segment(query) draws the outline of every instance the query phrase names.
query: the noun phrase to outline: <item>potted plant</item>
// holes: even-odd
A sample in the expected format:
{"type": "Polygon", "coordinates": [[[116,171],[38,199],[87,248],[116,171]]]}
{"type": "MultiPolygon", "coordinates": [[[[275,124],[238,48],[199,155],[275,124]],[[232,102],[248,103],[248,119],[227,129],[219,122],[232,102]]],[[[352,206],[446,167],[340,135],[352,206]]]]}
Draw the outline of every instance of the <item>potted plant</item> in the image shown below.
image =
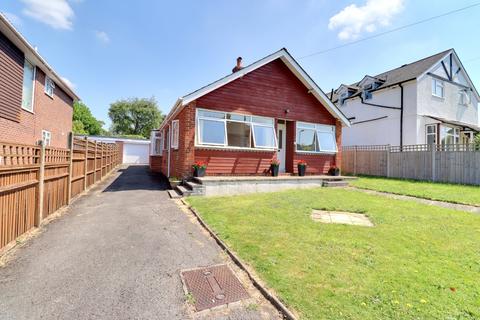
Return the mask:
{"type": "Polygon", "coordinates": [[[271,175],[274,176],[278,176],[279,171],[280,161],[277,159],[272,159],[270,163],[270,167],[271,175]]]}
{"type": "Polygon", "coordinates": [[[340,174],[340,170],[339,168],[335,166],[331,166],[329,170],[328,169],[328,174],[331,176],[339,176],[340,174]]]}
{"type": "Polygon", "coordinates": [[[305,176],[307,166],[307,162],[304,160],[299,160],[297,164],[298,170],[298,175],[301,176],[305,176]]]}
{"type": "Polygon", "coordinates": [[[206,169],[207,167],[207,163],[203,161],[196,161],[193,165],[192,167],[194,171],[194,177],[201,177],[205,176],[206,169]]]}

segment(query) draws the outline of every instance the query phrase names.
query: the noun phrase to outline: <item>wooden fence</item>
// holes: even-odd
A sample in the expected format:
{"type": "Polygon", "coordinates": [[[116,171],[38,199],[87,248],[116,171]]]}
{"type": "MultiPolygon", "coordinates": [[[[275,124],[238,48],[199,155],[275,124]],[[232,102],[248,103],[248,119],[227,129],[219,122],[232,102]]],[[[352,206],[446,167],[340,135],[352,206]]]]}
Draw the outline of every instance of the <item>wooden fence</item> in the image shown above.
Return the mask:
{"type": "Polygon", "coordinates": [[[440,182],[463,184],[480,185],[480,147],[472,144],[466,145],[461,144],[453,145],[435,145],[410,145],[401,147],[397,146],[356,146],[344,147],[342,150],[342,168],[345,173],[370,175],[440,182]]]}
{"type": "Polygon", "coordinates": [[[70,149],[64,149],[40,146],[23,145],[0,142],[0,249],[4,247],[29,230],[40,225],[43,219],[70,203],[71,199],[102,179],[121,162],[120,148],[116,144],[100,143],[79,138],[71,138],[70,149]]]}

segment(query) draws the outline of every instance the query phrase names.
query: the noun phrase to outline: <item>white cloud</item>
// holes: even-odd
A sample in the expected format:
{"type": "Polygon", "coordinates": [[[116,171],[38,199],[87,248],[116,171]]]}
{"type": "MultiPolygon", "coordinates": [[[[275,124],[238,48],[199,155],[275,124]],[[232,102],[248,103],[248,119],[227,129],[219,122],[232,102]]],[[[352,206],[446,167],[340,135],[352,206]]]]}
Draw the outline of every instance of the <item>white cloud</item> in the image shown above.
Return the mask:
{"type": "Polygon", "coordinates": [[[76,85],[67,78],[65,77],[61,77],[61,78],[66,85],[70,87],[70,89],[75,89],[76,85]]]}
{"type": "Polygon", "coordinates": [[[73,24],[74,12],[69,3],[65,0],[22,0],[26,7],[22,10],[24,14],[48,25],[56,29],[72,30],[73,24]]]}
{"type": "Polygon", "coordinates": [[[328,28],[331,30],[339,29],[338,37],[342,40],[350,40],[358,38],[362,33],[366,32],[370,33],[376,31],[379,26],[385,26],[389,25],[393,17],[401,12],[404,7],[404,0],[367,0],[366,4],[362,6],[357,6],[356,4],[352,4],[346,7],[330,18],[328,28]]]}
{"type": "Polygon", "coordinates": [[[110,42],[110,38],[108,34],[106,32],[102,31],[95,31],[95,34],[98,40],[103,43],[106,44],[108,44],[110,42]]]}
{"type": "Polygon", "coordinates": [[[9,12],[3,12],[3,14],[13,25],[17,27],[22,25],[22,21],[21,18],[14,14],[9,12]]]}

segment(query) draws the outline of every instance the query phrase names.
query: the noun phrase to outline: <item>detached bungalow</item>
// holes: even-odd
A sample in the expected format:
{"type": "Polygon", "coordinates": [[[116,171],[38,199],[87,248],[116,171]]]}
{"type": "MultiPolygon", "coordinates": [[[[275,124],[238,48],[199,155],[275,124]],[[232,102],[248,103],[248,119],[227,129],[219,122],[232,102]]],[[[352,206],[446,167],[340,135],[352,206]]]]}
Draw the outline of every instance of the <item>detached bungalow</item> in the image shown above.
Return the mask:
{"type": "Polygon", "coordinates": [[[308,163],[307,174],[325,174],[331,166],[340,167],[342,126],[349,126],[349,121],[329,99],[288,52],[285,48],[274,53],[246,67],[241,66],[242,59],[238,58],[233,73],[183,97],[178,99],[159,129],[152,132],[152,153],[150,157],[150,166],[153,171],[161,172],[169,177],[185,178],[192,176],[192,165],[197,161],[207,162],[206,175],[263,175],[268,172],[271,160],[275,158],[280,161],[280,171],[289,174],[296,174],[298,160],[304,160],[308,163]]]}

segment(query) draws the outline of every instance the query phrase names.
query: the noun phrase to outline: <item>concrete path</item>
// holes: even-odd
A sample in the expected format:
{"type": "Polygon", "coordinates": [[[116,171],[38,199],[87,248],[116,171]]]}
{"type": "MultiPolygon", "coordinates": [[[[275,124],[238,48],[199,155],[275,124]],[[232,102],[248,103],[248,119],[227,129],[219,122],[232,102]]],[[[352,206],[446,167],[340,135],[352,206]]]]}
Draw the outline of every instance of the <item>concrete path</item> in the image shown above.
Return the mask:
{"type": "Polygon", "coordinates": [[[169,198],[165,190],[166,182],[148,173],[148,168],[141,166],[131,166],[118,171],[102,185],[98,186],[73,204],[65,215],[45,226],[43,232],[16,251],[12,260],[0,269],[0,319],[187,319],[191,318],[220,319],[265,319],[277,318],[278,314],[249,288],[256,300],[249,305],[200,316],[194,314],[186,302],[179,274],[179,270],[225,262],[225,257],[211,238],[207,236],[199,226],[169,198]]]}
{"type": "Polygon", "coordinates": [[[476,214],[480,214],[480,207],[468,205],[461,204],[457,204],[448,202],[432,200],[425,199],[412,196],[400,195],[391,193],[372,190],[355,187],[350,186],[349,189],[369,194],[378,195],[394,199],[402,200],[413,201],[424,204],[436,206],[451,209],[460,211],[464,211],[476,214]]]}

